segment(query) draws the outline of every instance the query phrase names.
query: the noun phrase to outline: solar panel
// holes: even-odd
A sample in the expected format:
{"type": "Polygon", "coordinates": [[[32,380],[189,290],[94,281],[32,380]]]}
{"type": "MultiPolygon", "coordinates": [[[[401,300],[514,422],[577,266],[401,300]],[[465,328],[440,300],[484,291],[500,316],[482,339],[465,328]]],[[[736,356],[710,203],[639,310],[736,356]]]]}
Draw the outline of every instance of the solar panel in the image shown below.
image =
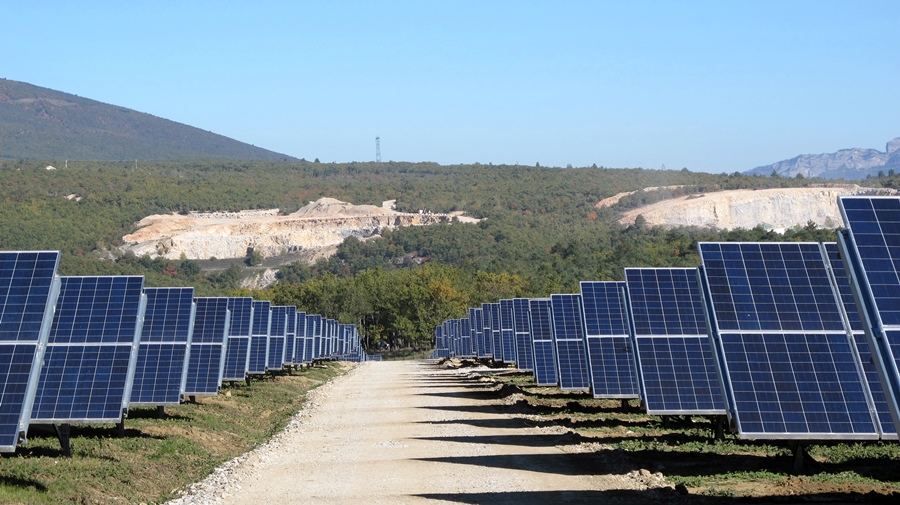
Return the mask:
{"type": "Polygon", "coordinates": [[[499,300],[500,310],[500,325],[503,362],[508,363],[517,363],[514,322],[513,317],[513,300],[509,299],[499,300]]]}
{"type": "Polygon", "coordinates": [[[590,377],[584,339],[585,332],[581,296],[574,294],[552,294],[551,299],[552,328],[557,360],[557,366],[560,390],[588,390],[591,386],[590,377]]]}
{"type": "Polygon", "coordinates": [[[517,298],[513,300],[513,322],[515,334],[515,340],[517,364],[517,369],[525,371],[533,371],[533,351],[530,331],[529,326],[529,300],[525,298],[517,298]]]}
{"type": "Polygon", "coordinates": [[[284,365],[294,365],[299,364],[296,358],[296,329],[297,323],[296,310],[296,306],[287,306],[287,324],[284,357],[284,365]]]}
{"type": "Polygon", "coordinates": [[[190,286],[176,288],[145,288],[144,292],[147,300],[146,310],[142,328],[133,385],[129,405],[134,406],[152,406],[179,405],[185,386],[187,359],[187,350],[191,340],[195,315],[194,290],[190,286]]]}
{"type": "Polygon", "coordinates": [[[268,353],[268,342],[271,323],[271,303],[268,301],[259,301],[253,300],[253,316],[249,346],[249,357],[248,374],[263,374],[267,371],[268,353]]]}
{"type": "Polygon", "coordinates": [[[558,383],[557,364],[553,339],[551,304],[550,299],[530,299],[529,304],[529,326],[533,342],[533,368],[536,386],[554,386],[558,383]]]}
{"type": "Polygon", "coordinates": [[[849,197],[839,197],[838,203],[846,225],[846,231],[838,235],[839,247],[851,278],[851,286],[857,301],[867,343],[883,386],[885,397],[895,426],[900,426],[900,369],[897,362],[900,357],[900,277],[898,273],[900,258],[900,199],[893,197],[849,197]]]}
{"type": "Polygon", "coordinates": [[[304,358],[304,362],[310,363],[316,359],[318,359],[318,351],[319,341],[321,334],[321,316],[317,314],[307,314],[306,341],[306,345],[304,358]]]}
{"type": "Polygon", "coordinates": [[[490,317],[489,321],[491,333],[491,338],[493,353],[493,360],[499,362],[503,362],[504,358],[501,329],[500,303],[490,303],[488,306],[490,317]]]}
{"type": "Polygon", "coordinates": [[[228,299],[228,308],[230,315],[225,351],[225,362],[222,381],[241,381],[245,380],[249,368],[249,344],[253,311],[253,300],[249,297],[233,297],[228,299]]]}
{"type": "Polygon", "coordinates": [[[295,355],[295,364],[300,365],[308,362],[305,360],[307,344],[307,322],[308,320],[306,312],[296,311],[296,332],[295,355]]]}
{"type": "Polygon", "coordinates": [[[20,438],[24,440],[32,410],[51,325],[53,310],[59,292],[60,284],[56,274],[60,253],[55,251],[17,252],[0,252],[0,368],[3,372],[0,381],[0,452],[14,452],[20,438]]]}
{"type": "Polygon", "coordinates": [[[33,423],[120,422],[126,409],[135,371],[136,349],[144,307],[142,294],[143,276],[106,277],[61,277],[60,292],[57,302],[31,418],[33,423]]]}
{"type": "Polygon", "coordinates": [[[638,398],[639,395],[632,343],[629,336],[628,318],[624,300],[624,282],[581,282],[581,297],[584,314],[586,346],[592,393],[595,398],[638,398]]]}
{"type": "Polygon", "coordinates": [[[868,389],[855,356],[853,344],[845,329],[838,302],[818,243],[699,243],[702,264],[701,285],[712,332],[714,348],[726,398],[727,413],[734,429],[743,438],[796,439],[878,439],[875,415],[869,409],[868,389]]]}
{"type": "Polygon", "coordinates": [[[468,313],[469,317],[469,321],[472,357],[476,358],[481,357],[483,352],[482,349],[483,342],[481,341],[483,329],[483,324],[480,320],[480,309],[476,308],[469,308],[468,313]]]}
{"type": "Polygon", "coordinates": [[[189,349],[189,354],[184,393],[185,396],[212,396],[217,394],[222,381],[223,371],[225,363],[225,345],[230,317],[228,309],[228,298],[222,297],[197,297],[195,301],[196,308],[192,339],[189,349]]]}
{"type": "Polygon", "coordinates": [[[643,406],[648,414],[661,415],[725,415],[725,403],[710,344],[700,290],[698,285],[696,268],[625,268],[629,308],[633,324],[639,384],[643,406]]]}
{"type": "Polygon", "coordinates": [[[482,337],[482,349],[483,355],[479,355],[480,358],[486,358],[491,359],[494,357],[493,344],[493,336],[491,324],[491,311],[490,304],[484,302],[481,307],[482,337]]]}
{"type": "Polygon", "coordinates": [[[468,317],[460,319],[460,346],[459,355],[462,357],[469,358],[474,357],[474,347],[473,343],[471,323],[468,317]]]}
{"type": "Polygon", "coordinates": [[[877,414],[883,438],[897,439],[897,432],[892,420],[890,410],[878,372],[865,335],[865,330],[856,305],[848,276],[836,243],[824,243],[825,252],[834,277],[847,325],[856,345],[858,357],[865,374],[873,402],[873,407],[877,414]]]}
{"type": "Polygon", "coordinates": [[[271,322],[268,343],[268,348],[266,366],[266,370],[281,370],[284,363],[287,332],[287,306],[271,306],[271,322]]]}

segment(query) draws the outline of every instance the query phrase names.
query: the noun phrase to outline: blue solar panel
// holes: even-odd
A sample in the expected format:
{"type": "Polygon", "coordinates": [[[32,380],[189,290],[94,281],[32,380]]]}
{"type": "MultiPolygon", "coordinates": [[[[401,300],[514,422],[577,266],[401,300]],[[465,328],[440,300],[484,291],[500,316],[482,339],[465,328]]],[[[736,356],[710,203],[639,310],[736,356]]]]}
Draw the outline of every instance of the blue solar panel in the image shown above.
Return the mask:
{"type": "Polygon", "coordinates": [[[38,389],[31,417],[33,422],[48,423],[93,422],[119,422],[127,408],[129,395],[135,371],[135,354],[143,308],[142,297],[143,276],[122,277],[61,277],[60,296],[57,301],[38,389]]]}
{"type": "Polygon", "coordinates": [[[838,235],[841,252],[851,278],[851,286],[858,302],[869,351],[874,359],[874,365],[882,382],[884,394],[895,426],[900,426],[900,319],[900,238],[900,197],[839,197],[838,201],[847,229],[838,235]]]}
{"type": "Polygon", "coordinates": [[[518,370],[529,371],[533,371],[533,349],[529,325],[529,300],[525,298],[517,298],[513,300],[513,320],[514,324],[517,366],[518,370]]]}
{"type": "Polygon", "coordinates": [[[795,439],[878,439],[875,415],[870,411],[866,384],[854,352],[854,345],[844,326],[838,302],[818,243],[699,243],[702,263],[701,284],[710,319],[717,362],[724,385],[728,415],[734,429],[744,438],[795,439]]]}
{"type": "Polygon", "coordinates": [[[249,343],[253,311],[252,297],[233,297],[228,299],[228,308],[230,312],[230,318],[225,350],[225,362],[222,381],[240,381],[245,380],[249,367],[249,343]]]}
{"type": "Polygon", "coordinates": [[[493,359],[494,357],[494,345],[492,328],[491,323],[491,308],[489,303],[483,303],[481,309],[482,335],[482,349],[484,353],[478,357],[493,359]]]}
{"type": "Polygon", "coordinates": [[[195,314],[194,293],[193,288],[145,288],[144,292],[147,299],[147,305],[138,349],[137,362],[130,402],[130,406],[158,406],[179,404],[186,385],[187,351],[191,341],[195,314]]]}
{"type": "Polygon", "coordinates": [[[59,291],[59,282],[56,274],[60,253],[55,251],[35,252],[0,252],[0,370],[4,371],[0,385],[0,452],[14,452],[20,437],[24,439],[31,413],[50,327],[53,310],[59,291]]]}
{"type": "Polygon", "coordinates": [[[321,316],[317,314],[307,314],[306,341],[306,347],[304,353],[304,362],[309,363],[318,358],[318,343],[321,333],[321,316]]]}
{"type": "Polygon", "coordinates": [[[586,332],[585,336],[592,394],[596,398],[637,398],[639,395],[632,343],[629,335],[628,318],[623,296],[624,282],[580,282],[586,332]]]}
{"type": "Polygon", "coordinates": [[[711,348],[697,275],[697,268],[626,268],[625,273],[630,311],[634,327],[634,340],[637,351],[638,375],[643,405],[647,413],[658,415],[725,415],[725,403],[711,348]]]}
{"type": "Polygon", "coordinates": [[[248,374],[264,374],[267,368],[268,354],[268,343],[271,321],[271,303],[268,301],[257,301],[253,300],[253,319],[251,327],[251,334],[249,346],[249,356],[248,374]]]}
{"type": "Polygon", "coordinates": [[[282,370],[284,362],[288,321],[287,306],[273,306],[272,309],[271,321],[266,366],[267,370],[282,370]]]}
{"type": "Polygon", "coordinates": [[[483,329],[483,325],[479,318],[480,317],[479,313],[480,309],[474,308],[469,308],[468,313],[470,333],[470,338],[472,357],[479,358],[482,354],[482,344],[481,337],[483,329]]]}
{"type": "Polygon", "coordinates": [[[847,273],[836,243],[825,243],[824,246],[827,258],[831,267],[847,321],[857,347],[858,356],[865,374],[882,432],[882,438],[897,439],[897,433],[892,420],[889,405],[865,335],[864,327],[857,308],[847,273]]]}
{"type": "Polygon", "coordinates": [[[552,324],[556,355],[560,389],[565,390],[588,390],[591,385],[584,338],[585,332],[581,296],[572,294],[552,294],[551,299],[552,324]]]}
{"type": "Polygon", "coordinates": [[[557,364],[553,339],[551,304],[550,299],[530,299],[529,304],[529,327],[533,342],[533,368],[536,386],[554,386],[558,383],[557,364]]]}
{"type": "Polygon", "coordinates": [[[287,325],[284,356],[285,354],[284,363],[287,365],[293,365],[300,364],[296,357],[296,329],[297,323],[296,310],[296,306],[287,306],[287,325]]]}
{"type": "Polygon", "coordinates": [[[308,362],[306,359],[306,344],[307,340],[306,335],[306,327],[309,320],[306,316],[306,312],[297,312],[297,342],[294,349],[295,357],[295,363],[301,365],[308,362]]]}
{"type": "Polygon", "coordinates": [[[515,363],[517,362],[513,313],[513,300],[509,299],[499,300],[500,327],[502,352],[502,361],[506,363],[515,363]]]}
{"type": "Polygon", "coordinates": [[[493,360],[499,362],[504,362],[504,355],[502,341],[501,325],[500,304],[498,303],[490,303],[488,306],[490,317],[488,321],[490,325],[493,354],[493,360]]]}
{"type": "Polygon", "coordinates": [[[192,340],[189,350],[189,354],[184,394],[188,396],[207,396],[216,395],[221,384],[225,360],[225,344],[230,316],[228,309],[228,298],[221,297],[211,298],[200,297],[195,299],[196,309],[192,340]]]}

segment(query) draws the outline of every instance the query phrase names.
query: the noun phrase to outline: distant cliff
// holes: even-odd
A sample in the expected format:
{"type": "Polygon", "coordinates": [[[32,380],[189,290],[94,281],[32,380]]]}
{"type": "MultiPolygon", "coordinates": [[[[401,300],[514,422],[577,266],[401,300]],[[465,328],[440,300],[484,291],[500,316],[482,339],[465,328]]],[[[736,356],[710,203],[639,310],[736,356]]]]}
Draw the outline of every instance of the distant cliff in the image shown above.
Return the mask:
{"type": "Polygon", "coordinates": [[[804,177],[842,178],[850,180],[858,180],[863,179],[868,175],[876,175],[880,170],[886,173],[890,170],[900,171],[900,136],[887,143],[885,151],[857,148],[839,150],[835,153],[815,154],[806,154],[772,164],[755,168],[746,172],[748,174],[769,175],[773,173],[783,177],[794,177],[801,173],[804,177]]]}

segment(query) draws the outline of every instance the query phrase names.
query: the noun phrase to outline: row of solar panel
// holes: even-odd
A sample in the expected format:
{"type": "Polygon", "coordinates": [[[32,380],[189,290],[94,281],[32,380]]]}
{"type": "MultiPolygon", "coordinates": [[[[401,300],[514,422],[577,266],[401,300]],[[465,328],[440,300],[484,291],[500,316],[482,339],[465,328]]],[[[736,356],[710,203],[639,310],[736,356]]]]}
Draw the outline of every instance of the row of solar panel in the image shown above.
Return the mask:
{"type": "Polygon", "coordinates": [[[838,235],[838,243],[700,243],[700,268],[625,268],[625,282],[581,282],[581,294],[554,294],[548,299],[505,300],[469,310],[469,317],[447,321],[437,328],[435,357],[475,357],[516,364],[522,370],[533,370],[536,384],[590,390],[597,398],[639,398],[648,413],[664,415],[686,414],[727,415],[732,430],[744,438],[795,439],[896,439],[900,407],[900,199],[893,197],[841,197],[838,202],[847,228],[838,235]],[[518,346],[519,321],[528,320],[524,346],[518,346]]]}
{"type": "Polygon", "coordinates": [[[83,422],[120,422],[129,407],[176,405],[186,396],[216,395],[222,382],[242,380],[249,375],[329,357],[360,361],[369,357],[361,350],[357,328],[318,316],[296,311],[295,307],[274,306],[251,298],[195,298],[193,288],[145,288],[141,276],[60,277],[56,273],[60,253],[53,251],[29,252],[0,252],[0,448],[0,452],[11,452],[26,437],[29,424],[59,424],[83,422]]]}

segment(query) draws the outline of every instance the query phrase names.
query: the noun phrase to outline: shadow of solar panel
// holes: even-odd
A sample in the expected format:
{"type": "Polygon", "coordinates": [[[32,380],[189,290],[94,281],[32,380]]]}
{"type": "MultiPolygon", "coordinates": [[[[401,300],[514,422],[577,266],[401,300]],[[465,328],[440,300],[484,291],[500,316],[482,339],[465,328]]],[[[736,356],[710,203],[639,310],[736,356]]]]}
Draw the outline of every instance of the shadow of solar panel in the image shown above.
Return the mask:
{"type": "Polygon", "coordinates": [[[14,452],[17,444],[26,434],[40,375],[41,365],[44,360],[44,351],[51,325],[51,318],[60,287],[56,275],[60,253],[55,251],[17,252],[0,252],[0,370],[5,371],[0,382],[0,452],[14,452]]]}
{"type": "Polygon", "coordinates": [[[854,352],[854,345],[844,326],[839,305],[819,243],[700,243],[699,247],[702,263],[701,286],[709,311],[717,363],[724,382],[728,417],[741,438],[796,439],[877,439],[879,435],[866,384],[854,352]]]}
{"type": "Polygon", "coordinates": [[[551,299],[551,317],[554,341],[557,360],[557,366],[560,390],[590,390],[590,372],[587,359],[584,338],[584,322],[580,295],[566,294],[552,294],[551,299]]]}
{"type": "Polygon", "coordinates": [[[643,405],[647,413],[657,415],[714,415],[725,414],[725,402],[712,353],[695,268],[626,268],[625,272],[629,306],[633,324],[639,383],[643,405]]]}
{"type": "Polygon", "coordinates": [[[137,346],[144,306],[142,294],[143,276],[123,277],[62,277],[54,316],[31,418],[34,423],[119,422],[127,408],[135,370],[137,346]]]}
{"type": "Polygon", "coordinates": [[[585,281],[580,283],[581,295],[586,333],[585,336],[592,395],[596,398],[639,398],[639,393],[633,351],[628,331],[628,319],[623,297],[624,282],[595,282],[585,281]]]}
{"type": "Polygon", "coordinates": [[[530,299],[529,304],[529,327],[533,342],[533,370],[536,386],[554,386],[558,384],[557,363],[553,339],[551,305],[550,299],[530,299]]]}
{"type": "Polygon", "coordinates": [[[218,394],[222,379],[225,362],[225,345],[230,315],[228,308],[228,298],[213,298],[199,297],[195,299],[196,312],[186,374],[184,396],[210,396],[218,394]]]}
{"type": "Polygon", "coordinates": [[[529,325],[529,299],[523,298],[517,298],[513,300],[513,319],[515,334],[516,357],[517,369],[524,371],[533,371],[533,349],[529,325]]]}
{"type": "Polygon", "coordinates": [[[195,311],[193,287],[180,288],[145,288],[144,292],[147,299],[147,305],[139,345],[133,386],[129,406],[153,406],[178,405],[185,388],[187,361],[187,350],[192,338],[195,311]]]}
{"type": "Polygon", "coordinates": [[[847,230],[838,234],[839,249],[850,277],[851,287],[863,318],[863,328],[894,426],[900,426],[900,332],[900,274],[898,270],[900,257],[900,197],[839,197],[838,202],[847,230]]]}
{"type": "Polygon", "coordinates": [[[246,377],[249,365],[249,342],[253,312],[252,297],[233,297],[227,299],[230,315],[225,350],[225,360],[222,381],[243,381],[246,377]]]}

